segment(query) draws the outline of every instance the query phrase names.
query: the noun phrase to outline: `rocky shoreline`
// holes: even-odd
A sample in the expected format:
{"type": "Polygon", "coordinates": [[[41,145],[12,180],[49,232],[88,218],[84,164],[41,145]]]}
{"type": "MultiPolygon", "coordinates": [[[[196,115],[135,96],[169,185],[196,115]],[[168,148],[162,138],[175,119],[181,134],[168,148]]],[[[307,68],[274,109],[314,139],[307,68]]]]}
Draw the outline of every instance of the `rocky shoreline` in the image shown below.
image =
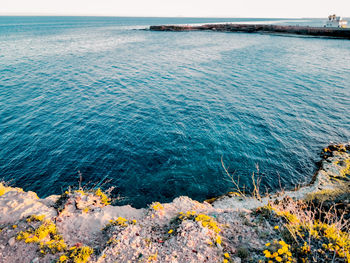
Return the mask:
{"type": "MultiPolygon", "coordinates": [[[[300,200],[304,201],[329,202],[332,207],[338,203],[342,205],[339,211],[342,217],[338,222],[349,216],[350,204],[350,144],[345,145],[332,145],[322,150],[322,162],[312,184],[293,191],[282,191],[276,194],[260,198],[240,196],[236,193],[230,193],[209,202],[198,202],[186,197],[178,197],[170,203],[162,204],[156,202],[143,209],[136,209],[129,206],[110,206],[108,197],[98,189],[67,191],[60,196],[50,196],[42,200],[33,192],[26,192],[19,188],[9,187],[0,183],[0,262],[149,262],[300,262],[304,252],[297,238],[289,240],[286,236],[292,224],[301,224],[301,216],[304,210],[297,210],[300,200]]],[[[350,239],[340,226],[338,234],[345,240],[344,247],[334,254],[335,262],[350,262],[350,239]]],[[[335,249],[321,247],[325,262],[335,249]]],[[[310,241],[309,248],[317,248],[318,244],[310,241]]],[[[305,259],[312,252],[305,253],[305,259]]],[[[332,240],[327,236],[324,240],[332,240]]]]}
{"type": "Polygon", "coordinates": [[[198,26],[194,25],[168,25],[150,26],[150,31],[208,31],[231,32],[260,33],[275,34],[279,34],[300,35],[318,37],[324,37],[339,38],[350,39],[350,28],[332,28],[320,27],[298,26],[284,26],[278,25],[256,24],[207,24],[198,26]]]}

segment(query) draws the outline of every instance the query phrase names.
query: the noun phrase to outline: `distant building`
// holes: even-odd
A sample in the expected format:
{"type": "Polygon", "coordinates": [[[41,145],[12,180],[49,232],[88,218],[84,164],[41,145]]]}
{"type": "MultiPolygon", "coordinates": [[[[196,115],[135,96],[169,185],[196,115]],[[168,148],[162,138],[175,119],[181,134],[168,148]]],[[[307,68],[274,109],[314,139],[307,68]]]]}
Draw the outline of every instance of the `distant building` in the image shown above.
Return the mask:
{"type": "Polygon", "coordinates": [[[345,28],[347,24],[347,21],[346,21],[341,18],[343,17],[337,16],[334,14],[329,16],[327,21],[325,27],[336,27],[345,28]]]}

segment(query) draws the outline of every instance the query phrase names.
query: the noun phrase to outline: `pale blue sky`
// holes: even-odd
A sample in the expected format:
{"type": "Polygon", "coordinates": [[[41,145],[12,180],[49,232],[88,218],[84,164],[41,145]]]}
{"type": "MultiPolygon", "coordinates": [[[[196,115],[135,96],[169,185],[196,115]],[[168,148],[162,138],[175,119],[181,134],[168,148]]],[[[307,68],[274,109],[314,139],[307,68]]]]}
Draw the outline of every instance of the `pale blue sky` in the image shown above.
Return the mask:
{"type": "Polygon", "coordinates": [[[1,0],[0,9],[0,14],[33,15],[95,15],[118,16],[175,16],[198,17],[294,17],[298,18],[303,17],[325,17],[332,13],[346,17],[350,17],[350,0],[340,0],[336,1],[322,0],[294,0],[292,1],[274,0],[191,0],[1,0]]]}

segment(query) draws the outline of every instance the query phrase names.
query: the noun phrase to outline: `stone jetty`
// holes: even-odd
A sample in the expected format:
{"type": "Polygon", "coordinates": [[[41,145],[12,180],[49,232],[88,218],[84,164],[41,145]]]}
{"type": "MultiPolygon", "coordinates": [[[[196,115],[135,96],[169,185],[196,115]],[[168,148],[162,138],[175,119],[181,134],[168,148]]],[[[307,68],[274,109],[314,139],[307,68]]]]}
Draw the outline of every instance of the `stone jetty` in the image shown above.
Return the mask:
{"type": "Polygon", "coordinates": [[[339,38],[350,39],[350,28],[338,28],[320,27],[298,26],[266,25],[268,24],[206,24],[204,25],[168,25],[150,26],[150,31],[209,31],[232,32],[257,33],[279,34],[302,35],[307,36],[320,37],[339,38]]]}

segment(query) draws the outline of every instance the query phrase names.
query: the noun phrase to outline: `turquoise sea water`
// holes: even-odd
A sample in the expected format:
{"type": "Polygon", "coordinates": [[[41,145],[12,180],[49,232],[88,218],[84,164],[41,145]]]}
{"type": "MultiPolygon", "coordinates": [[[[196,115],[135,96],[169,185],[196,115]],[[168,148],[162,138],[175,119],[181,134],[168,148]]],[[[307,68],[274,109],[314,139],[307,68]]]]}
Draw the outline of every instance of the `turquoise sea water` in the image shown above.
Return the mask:
{"type": "Polygon", "coordinates": [[[227,181],[220,162],[221,156],[231,172],[240,177],[240,182],[250,187],[250,177],[258,163],[260,173],[263,177],[263,188],[279,189],[279,177],[283,187],[290,188],[309,181],[315,172],[320,150],[331,142],[346,142],[350,140],[350,40],[287,37],[255,34],[207,32],[155,32],[140,30],[150,25],[231,22],[296,24],[322,26],[323,20],[247,19],[67,17],[0,17],[0,177],[14,185],[35,191],[41,196],[60,193],[69,185],[78,185],[79,170],[83,177],[83,183],[102,187],[116,186],[112,194],[124,197],[122,203],[129,203],[140,208],[154,201],[169,201],[178,196],[185,195],[201,200],[229,191],[232,186],[227,181]]]}

